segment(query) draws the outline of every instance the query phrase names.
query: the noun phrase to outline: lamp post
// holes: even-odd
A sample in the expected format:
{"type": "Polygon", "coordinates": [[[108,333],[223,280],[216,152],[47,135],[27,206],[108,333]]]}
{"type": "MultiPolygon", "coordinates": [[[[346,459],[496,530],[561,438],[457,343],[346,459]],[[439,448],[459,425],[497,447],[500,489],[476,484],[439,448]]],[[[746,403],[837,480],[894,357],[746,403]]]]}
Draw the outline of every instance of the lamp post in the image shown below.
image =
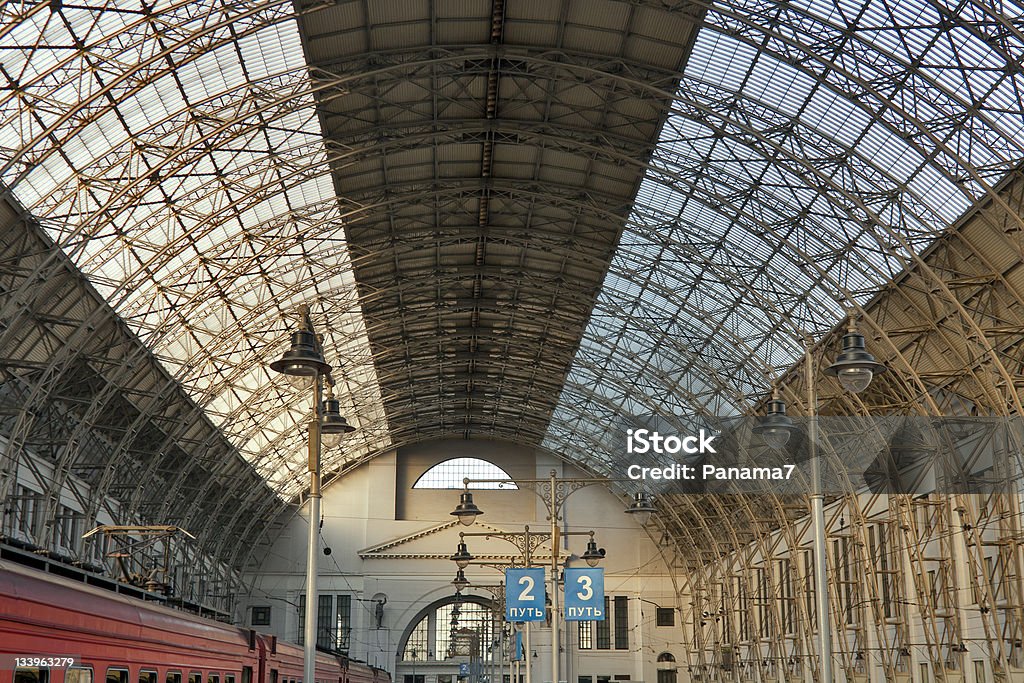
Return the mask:
{"type": "MultiPolygon", "coordinates": [[[[813,359],[814,339],[808,335],[804,337],[804,365],[808,426],[807,430],[808,454],[811,465],[811,509],[815,566],[815,608],[818,625],[818,646],[821,664],[819,682],[832,683],[832,643],[827,580],[827,556],[821,457],[818,449],[817,400],[816,376],[813,359]]],[[[886,368],[866,351],[864,337],[859,332],[851,314],[846,335],[842,338],[843,349],[835,361],[823,370],[826,375],[837,377],[844,388],[853,393],[858,393],[866,389],[875,375],[885,372],[886,368]]],[[[766,418],[752,430],[761,435],[767,445],[774,450],[780,450],[786,445],[795,426],[785,412],[785,406],[776,389],[768,405],[766,418]]]]}
{"type": "Polygon", "coordinates": [[[301,388],[311,385],[313,392],[313,414],[308,426],[307,450],[310,481],[309,499],[310,505],[306,576],[306,603],[304,619],[304,681],[311,683],[315,681],[315,662],[317,635],[317,575],[316,570],[321,494],[321,445],[336,446],[343,435],[355,430],[340,414],[338,401],[333,396],[333,380],[330,373],[332,368],[324,359],[321,343],[314,330],[308,307],[302,306],[300,310],[300,329],[291,333],[291,345],[281,358],[270,363],[270,368],[285,375],[293,386],[301,388]],[[326,400],[322,398],[324,378],[328,385],[328,396],[326,400]]]}
{"type": "MultiPolygon", "coordinates": [[[[550,538],[549,534],[533,532],[526,525],[523,532],[460,532],[460,540],[456,551],[450,558],[458,567],[455,578],[451,583],[458,592],[473,584],[465,577],[464,570],[475,558],[468,550],[465,540],[466,536],[499,538],[516,546],[522,557],[524,566],[531,566],[534,552],[544,540],[550,538]]],[[[471,493],[465,492],[457,509],[463,508],[468,495],[468,503],[474,511],[472,519],[482,513],[473,503],[471,493]]],[[[523,631],[524,637],[524,647],[528,651],[530,647],[530,633],[529,622],[525,622],[523,631]]],[[[526,658],[525,679],[526,683],[532,683],[532,668],[530,660],[526,658]]],[[[489,589],[487,585],[476,585],[473,587],[489,589]]],[[[504,588],[502,584],[502,597],[504,594],[504,588]]]]}
{"type": "MultiPolygon", "coordinates": [[[[461,495],[459,504],[451,514],[457,517],[460,523],[469,526],[483,513],[475,504],[468,486],[472,483],[491,483],[506,484],[513,483],[536,494],[546,505],[550,531],[548,535],[552,545],[551,568],[551,588],[550,595],[552,603],[552,683],[559,683],[560,657],[558,576],[559,572],[559,534],[558,523],[563,504],[572,493],[587,486],[609,483],[607,479],[587,478],[558,478],[556,470],[551,470],[547,479],[464,479],[465,489],[461,495]]],[[[625,512],[631,514],[638,514],[641,518],[641,524],[645,524],[655,509],[646,493],[638,494],[635,500],[625,512]]],[[[583,532],[590,535],[587,551],[581,556],[593,568],[604,556],[593,541],[593,532],[583,532]]],[[[526,648],[529,652],[529,624],[525,630],[526,648]]],[[[529,660],[527,656],[527,683],[531,683],[529,660]]],[[[563,535],[573,535],[573,531],[563,535]]]]}

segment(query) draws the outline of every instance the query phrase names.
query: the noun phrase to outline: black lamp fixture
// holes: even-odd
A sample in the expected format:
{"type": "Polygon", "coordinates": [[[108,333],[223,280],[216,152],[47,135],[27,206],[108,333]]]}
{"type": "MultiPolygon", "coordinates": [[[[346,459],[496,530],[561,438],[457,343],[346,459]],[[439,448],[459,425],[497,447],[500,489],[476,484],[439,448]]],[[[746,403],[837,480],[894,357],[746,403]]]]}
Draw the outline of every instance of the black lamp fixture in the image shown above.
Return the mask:
{"type": "Polygon", "coordinates": [[[852,393],[860,393],[868,387],[874,376],[886,371],[886,367],[877,361],[873,355],[866,351],[865,338],[857,329],[854,317],[850,315],[847,333],[843,336],[842,345],[842,350],[834,362],[824,370],[825,374],[837,377],[841,385],[848,391],[852,393]]]}
{"type": "Polygon", "coordinates": [[[590,567],[596,567],[601,560],[605,558],[605,552],[598,548],[592,532],[591,532],[587,547],[581,558],[585,560],[590,567]]]}
{"type": "Polygon", "coordinates": [[[466,490],[460,495],[460,501],[456,508],[450,514],[457,517],[459,522],[465,526],[469,526],[473,524],[477,516],[483,514],[481,510],[474,504],[472,493],[466,490]]]}
{"type": "Polygon", "coordinates": [[[652,514],[656,511],[651,498],[648,493],[641,491],[634,494],[634,500],[624,512],[628,514],[636,515],[638,521],[641,526],[646,525],[650,520],[652,514]]]}
{"type": "Polygon", "coordinates": [[[474,558],[469,552],[466,544],[460,534],[460,541],[458,545],[457,550],[450,558],[451,560],[455,562],[460,570],[465,568],[474,558]]]}
{"type": "Polygon", "coordinates": [[[455,577],[451,583],[456,589],[457,592],[460,592],[470,585],[470,581],[465,576],[464,572],[461,568],[458,569],[455,577]]]}
{"type": "Polygon", "coordinates": [[[340,402],[333,395],[333,388],[328,385],[328,393],[326,398],[323,402],[323,408],[321,420],[321,436],[323,445],[329,448],[337,446],[341,441],[343,435],[350,433],[355,430],[340,413],[340,402]]]}
{"type": "Polygon", "coordinates": [[[290,383],[297,387],[303,387],[308,386],[309,380],[319,374],[328,374],[332,367],[325,361],[315,334],[309,330],[303,329],[291,332],[291,346],[279,359],[270,363],[272,369],[285,375],[290,383]]]}
{"type": "Polygon", "coordinates": [[[780,399],[777,387],[773,392],[772,398],[768,403],[765,417],[752,429],[753,433],[760,435],[766,444],[774,450],[781,450],[788,442],[792,432],[795,428],[792,419],[787,416],[785,403],[780,399]]]}

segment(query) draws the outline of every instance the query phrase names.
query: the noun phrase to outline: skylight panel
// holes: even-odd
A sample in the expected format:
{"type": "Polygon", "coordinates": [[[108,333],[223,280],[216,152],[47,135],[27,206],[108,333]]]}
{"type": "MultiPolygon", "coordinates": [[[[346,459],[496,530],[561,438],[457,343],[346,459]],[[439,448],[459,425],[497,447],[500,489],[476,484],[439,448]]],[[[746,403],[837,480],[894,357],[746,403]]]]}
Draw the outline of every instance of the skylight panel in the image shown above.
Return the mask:
{"type": "MultiPolygon", "coordinates": [[[[278,392],[279,379],[252,358],[246,330],[282,336],[280,315],[303,303],[325,306],[318,297],[334,288],[351,289],[351,271],[341,232],[333,232],[328,259],[321,240],[305,240],[288,223],[291,212],[315,206],[335,197],[328,169],[314,179],[299,176],[327,160],[313,100],[308,94],[287,102],[253,100],[252,91],[308,92],[308,74],[295,22],[278,20],[280,9],[269,5],[263,15],[246,11],[247,26],[271,19],[278,22],[234,42],[224,23],[239,8],[219,0],[171,4],[159,15],[163,35],[186,37],[191,30],[206,32],[203,41],[184,41],[173,48],[169,59],[141,64],[174,42],[156,47],[154,27],[143,20],[137,0],[123,1],[127,14],[108,4],[102,10],[64,5],[60,15],[72,24],[73,37],[60,21],[51,21],[44,41],[49,45],[88,44],[88,60],[70,51],[22,48],[40,41],[38,18],[24,23],[0,41],[0,47],[24,62],[24,74],[34,75],[24,102],[8,101],[14,115],[0,122],[0,144],[19,150],[42,132],[24,104],[32,98],[50,97],[40,111],[48,122],[55,120],[53,97],[74,107],[105,85],[114,85],[115,104],[100,96],[92,102],[94,119],[76,131],[65,125],[55,138],[42,138],[33,150],[38,161],[13,191],[39,218],[56,217],[49,230],[135,331],[193,395],[210,406],[212,419],[262,472],[268,460],[289,459],[286,469],[273,468],[283,496],[302,487],[287,481],[287,472],[304,470],[303,438],[294,425],[309,418],[301,409],[268,423],[269,441],[252,435],[266,421],[264,392],[278,392]],[[242,230],[253,231],[259,241],[251,247],[234,236],[242,230]],[[256,268],[253,250],[265,253],[256,268]],[[142,88],[126,96],[129,82],[142,88]],[[75,244],[62,242],[78,231],[75,244]],[[191,332],[177,327],[190,320],[191,332]],[[126,82],[115,83],[130,68],[126,82]]],[[[332,327],[349,331],[343,337],[332,331],[328,354],[357,359],[345,385],[357,395],[338,397],[372,421],[385,423],[364,325],[341,318],[361,316],[358,307],[348,300],[332,327]]],[[[389,443],[386,431],[372,430],[354,441],[348,454],[325,457],[325,462],[357,458],[389,443]]]]}
{"type": "MultiPolygon", "coordinates": [[[[642,301],[644,312],[681,321],[718,351],[712,363],[741,396],[766,390],[747,358],[716,330],[719,324],[767,365],[780,368],[799,356],[799,329],[772,342],[779,315],[801,321],[817,334],[831,327],[844,313],[835,293],[847,289],[863,301],[904,267],[895,231],[908,240],[932,239],[966,208],[967,198],[907,138],[874,121],[871,101],[852,101],[836,92],[836,83],[817,84],[808,74],[763,53],[708,28],[699,33],[681,82],[681,97],[714,108],[745,80],[736,123],[722,122],[724,131],[761,126],[769,130],[790,117],[800,117],[791,137],[775,132],[763,149],[745,142],[747,131],[734,138],[713,135],[699,122],[686,119],[680,106],[670,114],[659,146],[652,155],[654,170],[643,182],[580,349],[581,357],[627,370],[618,381],[634,387],[626,395],[642,403],[645,391],[671,392],[675,389],[635,377],[646,368],[667,369],[679,350],[657,342],[661,331],[643,317],[630,318],[628,302],[642,301]],[[865,225],[848,218],[857,206],[842,197],[861,194],[889,225],[865,225]],[[663,180],[699,167],[695,190],[663,180]],[[769,159],[776,144],[790,151],[792,158],[769,159]],[[761,300],[774,302],[781,313],[761,309],[761,300]],[[630,336],[615,343],[617,324],[630,336]],[[623,314],[604,306],[618,302],[623,314]],[[805,168],[804,158],[822,166],[805,168]],[[893,194],[893,202],[877,199],[893,194]]],[[[679,382],[697,393],[686,400],[735,408],[735,400],[713,401],[717,388],[707,386],[693,370],[684,370],[679,382]]],[[[841,67],[851,66],[861,79],[881,79],[884,62],[865,64],[857,52],[845,52],[841,67]]],[[[903,96],[913,116],[938,119],[941,115],[926,99],[903,96]]],[[[578,361],[569,374],[601,394],[610,376],[583,377],[578,361]]],[[[832,21],[843,21],[830,2],[804,3],[809,12],[832,21]]],[[[567,414],[582,399],[578,386],[568,385],[556,415],[567,414]]],[[[896,36],[909,30],[900,26],[884,35],[891,52],[896,36]]],[[[877,6],[873,22],[882,27],[889,16],[877,6]]],[[[929,40],[924,35],[907,38],[911,54],[918,39],[929,40]]],[[[991,152],[979,151],[974,159],[991,159],[991,152]]],[[[689,367],[680,354],[679,368],[689,367]]]]}
{"type": "Polygon", "coordinates": [[[744,94],[754,99],[770,103],[789,116],[796,116],[810,95],[814,85],[813,80],[796,70],[762,53],[757,58],[744,89],[744,94]]]}

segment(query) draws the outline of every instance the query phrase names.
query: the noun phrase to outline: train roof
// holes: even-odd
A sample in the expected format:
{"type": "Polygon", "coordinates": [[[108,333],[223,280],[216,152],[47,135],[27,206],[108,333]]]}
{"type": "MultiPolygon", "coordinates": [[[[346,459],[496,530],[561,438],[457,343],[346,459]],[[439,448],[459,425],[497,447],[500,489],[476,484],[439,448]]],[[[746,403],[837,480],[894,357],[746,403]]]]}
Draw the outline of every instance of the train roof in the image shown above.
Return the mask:
{"type": "Polygon", "coordinates": [[[112,591],[16,564],[6,560],[0,560],[0,596],[14,600],[0,600],[0,616],[25,618],[45,612],[47,608],[59,606],[69,621],[83,623],[101,617],[124,628],[153,629],[176,632],[186,635],[222,640],[248,642],[248,631],[241,628],[112,591]]]}

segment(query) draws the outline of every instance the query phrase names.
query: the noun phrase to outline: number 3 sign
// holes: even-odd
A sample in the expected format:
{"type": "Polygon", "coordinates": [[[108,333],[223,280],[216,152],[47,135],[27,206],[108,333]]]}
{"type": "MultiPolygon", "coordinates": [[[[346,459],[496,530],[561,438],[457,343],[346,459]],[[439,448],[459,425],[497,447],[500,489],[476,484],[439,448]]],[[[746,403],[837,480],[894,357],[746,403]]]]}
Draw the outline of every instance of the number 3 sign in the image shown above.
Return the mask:
{"type": "Polygon", "coordinates": [[[604,581],[602,568],[568,568],[564,570],[565,592],[565,621],[600,621],[605,619],[604,598],[604,581]]]}

